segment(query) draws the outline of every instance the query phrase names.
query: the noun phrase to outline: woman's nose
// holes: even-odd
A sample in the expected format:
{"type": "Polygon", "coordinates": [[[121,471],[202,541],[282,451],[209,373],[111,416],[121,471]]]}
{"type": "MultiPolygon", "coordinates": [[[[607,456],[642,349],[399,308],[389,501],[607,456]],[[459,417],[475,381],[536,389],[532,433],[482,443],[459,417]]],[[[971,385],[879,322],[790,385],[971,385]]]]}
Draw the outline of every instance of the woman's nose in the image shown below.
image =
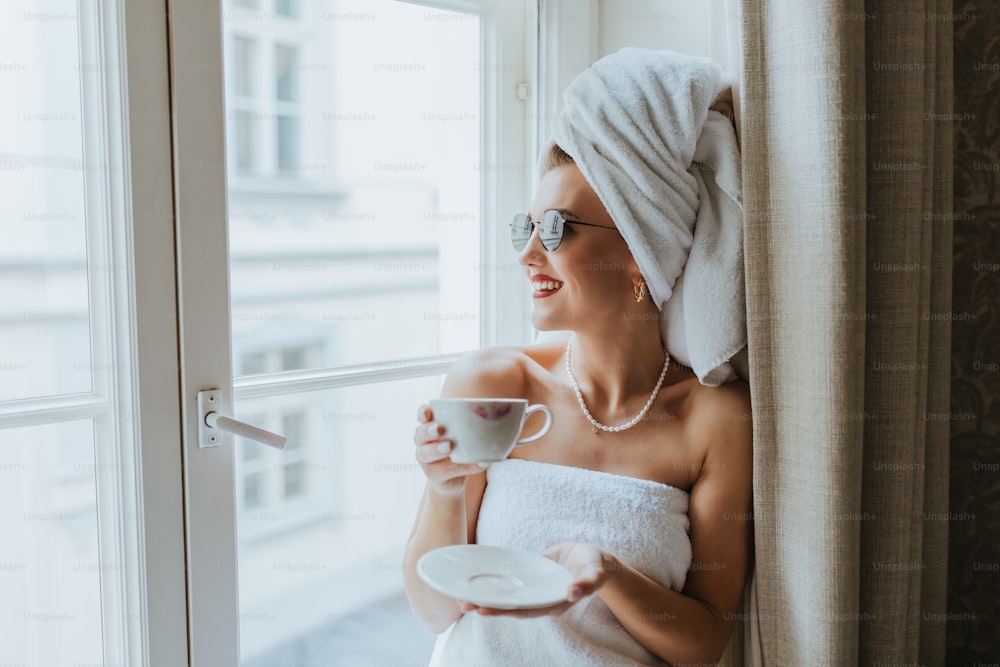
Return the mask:
{"type": "Polygon", "coordinates": [[[540,237],[540,227],[537,223],[532,225],[532,231],[526,245],[519,253],[518,261],[521,265],[526,266],[540,263],[539,260],[546,251],[540,237]]]}

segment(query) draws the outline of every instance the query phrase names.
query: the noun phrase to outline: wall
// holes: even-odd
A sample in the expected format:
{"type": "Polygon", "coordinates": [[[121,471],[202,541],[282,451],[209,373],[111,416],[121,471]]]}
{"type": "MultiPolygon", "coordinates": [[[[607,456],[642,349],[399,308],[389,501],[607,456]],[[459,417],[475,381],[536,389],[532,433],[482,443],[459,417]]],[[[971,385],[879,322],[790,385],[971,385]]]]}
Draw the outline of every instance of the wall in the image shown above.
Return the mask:
{"type": "Polygon", "coordinates": [[[952,416],[950,464],[950,511],[960,517],[950,522],[948,596],[948,665],[971,665],[987,660],[996,663],[1000,650],[1000,554],[995,541],[1000,533],[1000,397],[1000,185],[1000,6],[993,0],[956,0],[954,4],[955,104],[955,146],[952,365],[952,416]]]}
{"type": "Polygon", "coordinates": [[[599,5],[598,49],[602,56],[628,46],[671,50],[709,57],[710,32],[709,27],[710,3],[684,0],[603,0],[599,5]]]}

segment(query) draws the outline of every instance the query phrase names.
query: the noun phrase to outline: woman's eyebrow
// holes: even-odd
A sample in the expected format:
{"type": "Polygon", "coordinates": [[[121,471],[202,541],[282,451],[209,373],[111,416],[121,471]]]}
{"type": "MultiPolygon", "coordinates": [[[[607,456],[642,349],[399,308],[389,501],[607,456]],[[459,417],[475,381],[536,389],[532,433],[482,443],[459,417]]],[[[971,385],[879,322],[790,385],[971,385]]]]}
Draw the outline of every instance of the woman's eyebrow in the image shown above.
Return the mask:
{"type": "MultiPolygon", "coordinates": [[[[545,211],[553,210],[559,213],[564,219],[573,218],[579,219],[579,216],[567,209],[557,208],[553,209],[546,209],[545,211]]],[[[536,220],[536,216],[532,215],[532,212],[529,208],[527,213],[530,220],[536,220]]]]}
{"type": "Polygon", "coordinates": [[[566,209],[552,209],[555,210],[563,216],[563,218],[575,218],[579,219],[580,216],[577,215],[571,211],[566,209]]]}

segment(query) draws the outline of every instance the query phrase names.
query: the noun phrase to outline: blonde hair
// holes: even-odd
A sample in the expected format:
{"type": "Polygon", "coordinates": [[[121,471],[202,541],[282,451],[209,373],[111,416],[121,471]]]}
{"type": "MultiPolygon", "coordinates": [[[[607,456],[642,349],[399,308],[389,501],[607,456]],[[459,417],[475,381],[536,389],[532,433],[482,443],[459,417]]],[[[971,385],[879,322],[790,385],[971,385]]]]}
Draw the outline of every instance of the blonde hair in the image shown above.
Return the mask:
{"type": "Polygon", "coordinates": [[[544,171],[546,172],[558,166],[571,165],[575,165],[575,160],[560,147],[553,142],[549,147],[544,160],[544,171]]]}

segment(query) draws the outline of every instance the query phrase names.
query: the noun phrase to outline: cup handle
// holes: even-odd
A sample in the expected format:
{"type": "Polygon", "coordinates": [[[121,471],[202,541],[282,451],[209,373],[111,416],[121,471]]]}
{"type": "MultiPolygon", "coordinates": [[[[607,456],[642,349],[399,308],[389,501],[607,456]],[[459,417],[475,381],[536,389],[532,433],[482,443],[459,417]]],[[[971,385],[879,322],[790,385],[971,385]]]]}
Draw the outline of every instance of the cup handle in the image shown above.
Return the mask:
{"type": "Polygon", "coordinates": [[[546,421],[543,427],[535,434],[526,438],[518,440],[514,445],[517,446],[533,443],[545,435],[550,430],[553,420],[551,411],[546,405],[540,404],[536,404],[528,406],[522,421],[522,426],[526,422],[528,417],[533,413],[539,411],[543,411],[546,416],[546,421]]]}

